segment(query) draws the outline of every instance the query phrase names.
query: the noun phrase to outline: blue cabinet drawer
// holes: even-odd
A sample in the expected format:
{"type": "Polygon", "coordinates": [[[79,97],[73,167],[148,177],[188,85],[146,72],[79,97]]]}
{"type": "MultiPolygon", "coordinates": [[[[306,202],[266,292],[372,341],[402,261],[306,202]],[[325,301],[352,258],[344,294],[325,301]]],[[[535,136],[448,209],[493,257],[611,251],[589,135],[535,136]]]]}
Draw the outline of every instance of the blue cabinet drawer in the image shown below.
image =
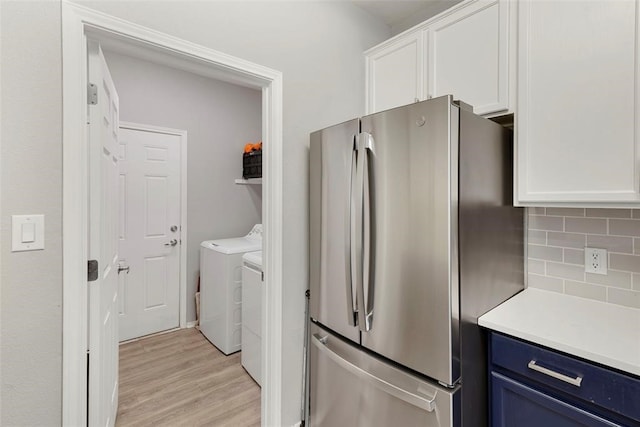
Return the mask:
{"type": "Polygon", "coordinates": [[[491,362],[494,367],[498,367],[517,374],[529,380],[583,401],[590,406],[594,405],[624,416],[640,423],[640,379],[622,374],[572,357],[555,351],[546,349],[492,332],[491,337],[491,362]]]}
{"type": "Polygon", "coordinates": [[[547,395],[518,382],[496,373],[491,373],[493,427],[539,427],[543,426],[554,427],[619,427],[620,425],[605,419],[547,395]]]}

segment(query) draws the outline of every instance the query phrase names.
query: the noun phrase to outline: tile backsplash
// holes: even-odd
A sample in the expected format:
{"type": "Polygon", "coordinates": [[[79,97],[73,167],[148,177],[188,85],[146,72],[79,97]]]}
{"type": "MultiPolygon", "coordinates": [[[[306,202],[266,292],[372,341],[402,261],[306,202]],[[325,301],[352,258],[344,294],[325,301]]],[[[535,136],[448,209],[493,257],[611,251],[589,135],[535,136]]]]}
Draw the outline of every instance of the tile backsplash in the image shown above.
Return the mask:
{"type": "Polygon", "coordinates": [[[631,307],[640,308],[640,209],[595,209],[536,207],[528,209],[528,286],[559,292],[631,307]],[[584,247],[605,248],[608,252],[608,275],[603,275],[584,272],[584,247]]]}

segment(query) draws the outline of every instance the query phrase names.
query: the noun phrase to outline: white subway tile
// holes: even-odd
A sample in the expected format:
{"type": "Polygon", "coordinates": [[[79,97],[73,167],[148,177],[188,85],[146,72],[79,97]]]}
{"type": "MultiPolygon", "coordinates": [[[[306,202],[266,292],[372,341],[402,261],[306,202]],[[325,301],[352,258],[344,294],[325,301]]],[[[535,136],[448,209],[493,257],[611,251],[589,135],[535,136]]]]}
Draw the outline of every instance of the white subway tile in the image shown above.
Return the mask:
{"type": "Polygon", "coordinates": [[[633,253],[633,239],[630,237],[613,236],[595,235],[587,235],[587,241],[586,246],[590,247],[607,249],[610,252],[626,253],[631,254],[633,253]]]}
{"type": "Polygon", "coordinates": [[[580,281],[584,281],[585,279],[584,267],[567,264],[558,263],[550,262],[546,262],[546,275],[549,276],[580,281]]]}
{"type": "Polygon", "coordinates": [[[545,207],[531,207],[527,208],[528,215],[544,215],[546,210],[545,207]]]}
{"type": "Polygon", "coordinates": [[[598,208],[587,208],[586,211],[586,217],[613,218],[631,218],[631,209],[620,209],[598,208]]]}
{"type": "Polygon", "coordinates": [[[594,285],[582,282],[576,282],[568,280],[564,283],[565,289],[565,293],[568,294],[590,299],[602,301],[606,301],[607,295],[607,288],[603,286],[594,285]]]}
{"type": "Polygon", "coordinates": [[[631,289],[631,280],[632,276],[631,273],[623,271],[618,271],[609,269],[606,275],[587,273],[585,275],[585,282],[593,284],[598,284],[613,287],[631,289]]]}
{"type": "Polygon", "coordinates": [[[546,215],[551,216],[564,216],[581,217],[585,217],[585,209],[581,208],[552,208],[550,207],[546,209],[546,215]]]}
{"type": "Polygon", "coordinates": [[[533,274],[528,274],[528,286],[531,287],[543,289],[556,292],[563,293],[564,289],[563,280],[561,279],[549,277],[533,274]]]}
{"type": "Polygon", "coordinates": [[[589,234],[607,234],[607,219],[585,218],[577,218],[567,217],[565,220],[565,231],[568,232],[584,233],[589,234]]]}
{"type": "Polygon", "coordinates": [[[570,249],[564,248],[564,263],[573,264],[584,266],[584,250],[570,249]]]}
{"type": "Polygon", "coordinates": [[[640,237],[640,220],[635,220],[613,219],[609,219],[609,234],[612,235],[633,236],[640,237]]]}
{"type": "Polygon", "coordinates": [[[576,208],[532,207],[527,209],[528,218],[527,243],[527,276],[528,286],[626,306],[640,308],[640,209],[576,208]],[[584,246],[608,249],[609,255],[609,269],[607,275],[599,275],[584,272],[584,246]]]}
{"type": "Polygon", "coordinates": [[[527,260],[528,264],[528,272],[543,275],[545,274],[545,262],[543,261],[533,259],[529,259],[527,260]]]}
{"type": "Polygon", "coordinates": [[[636,255],[629,255],[613,253],[609,255],[609,268],[619,270],[627,271],[631,272],[640,273],[640,256],[636,255]]]}
{"type": "Polygon", "coordinates": [[[530,230],[532,229],[528,230],[528,243],[533,244],[537,244],[546,245],[547,241],[547,233],[546,231],[534,230],[530,230]]]}
{"type": "Polygon", "coordinates": [[[626,290],[614,288],[607,288],[607,301],[616,304],[636,308],[640,308],[640,292],[630,290],[626,290]]]}
{"type": "Polygon", "coordinates": [[[563,258],[563,253],[561,248],[549,247],[540,245],[536,245],[528,244],[528,257],[534,259],[554,261],[562,262],[563,258]]]}
{"type": "Polygon", "coordinates": [[[570,248],[585,248],[586,238],[585,234],[574,233],[552,232],[551,231],[547,233],[547,246],[556,246],[570,248]]]}
{"type": "Polygon", "coordinates": [[[529,218],[529,229],[538,230],[563,231],[563,217],[552,217],[535,215],[531,215],[529,218]]]}

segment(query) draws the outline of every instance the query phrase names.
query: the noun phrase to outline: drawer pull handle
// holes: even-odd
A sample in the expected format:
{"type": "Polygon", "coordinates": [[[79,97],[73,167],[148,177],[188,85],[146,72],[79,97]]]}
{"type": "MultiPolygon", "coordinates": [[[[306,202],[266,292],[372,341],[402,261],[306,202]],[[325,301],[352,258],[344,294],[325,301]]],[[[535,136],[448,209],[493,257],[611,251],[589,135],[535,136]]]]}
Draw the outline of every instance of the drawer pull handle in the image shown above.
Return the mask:
{"type": "Polygon", "coordinates": [[[537,364],[535,360],[531,360],[528,364],[528,368],[538,372],[573,385],[577,387],[581,387],[582,377],[579,376],[574,378],[554,371],[544,367],[537,364]]]}

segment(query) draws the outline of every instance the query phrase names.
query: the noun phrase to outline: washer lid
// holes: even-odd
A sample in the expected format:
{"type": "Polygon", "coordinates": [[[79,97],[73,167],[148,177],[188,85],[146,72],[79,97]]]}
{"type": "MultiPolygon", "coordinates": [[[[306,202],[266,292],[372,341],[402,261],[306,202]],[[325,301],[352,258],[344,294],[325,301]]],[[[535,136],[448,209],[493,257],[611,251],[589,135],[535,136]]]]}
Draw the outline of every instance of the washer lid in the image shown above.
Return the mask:
{"type": "Polygon", "coordinates": [[[243,261],[247,264],[248,264],[252,265],[261,270],[262,270],[262,251],[257,251],[255,252],[247,252],[247,253],[243,255],[243,261]]]}
{"type": "Polygon", "coordinates": [[[260,251],[262,248],[262,240],[254,239],[243,237],[239,238],[235,238],[212,240],[201,242],[201,247],[205,248],[226,254],[233,254],[254,251],[260,251]]]}

